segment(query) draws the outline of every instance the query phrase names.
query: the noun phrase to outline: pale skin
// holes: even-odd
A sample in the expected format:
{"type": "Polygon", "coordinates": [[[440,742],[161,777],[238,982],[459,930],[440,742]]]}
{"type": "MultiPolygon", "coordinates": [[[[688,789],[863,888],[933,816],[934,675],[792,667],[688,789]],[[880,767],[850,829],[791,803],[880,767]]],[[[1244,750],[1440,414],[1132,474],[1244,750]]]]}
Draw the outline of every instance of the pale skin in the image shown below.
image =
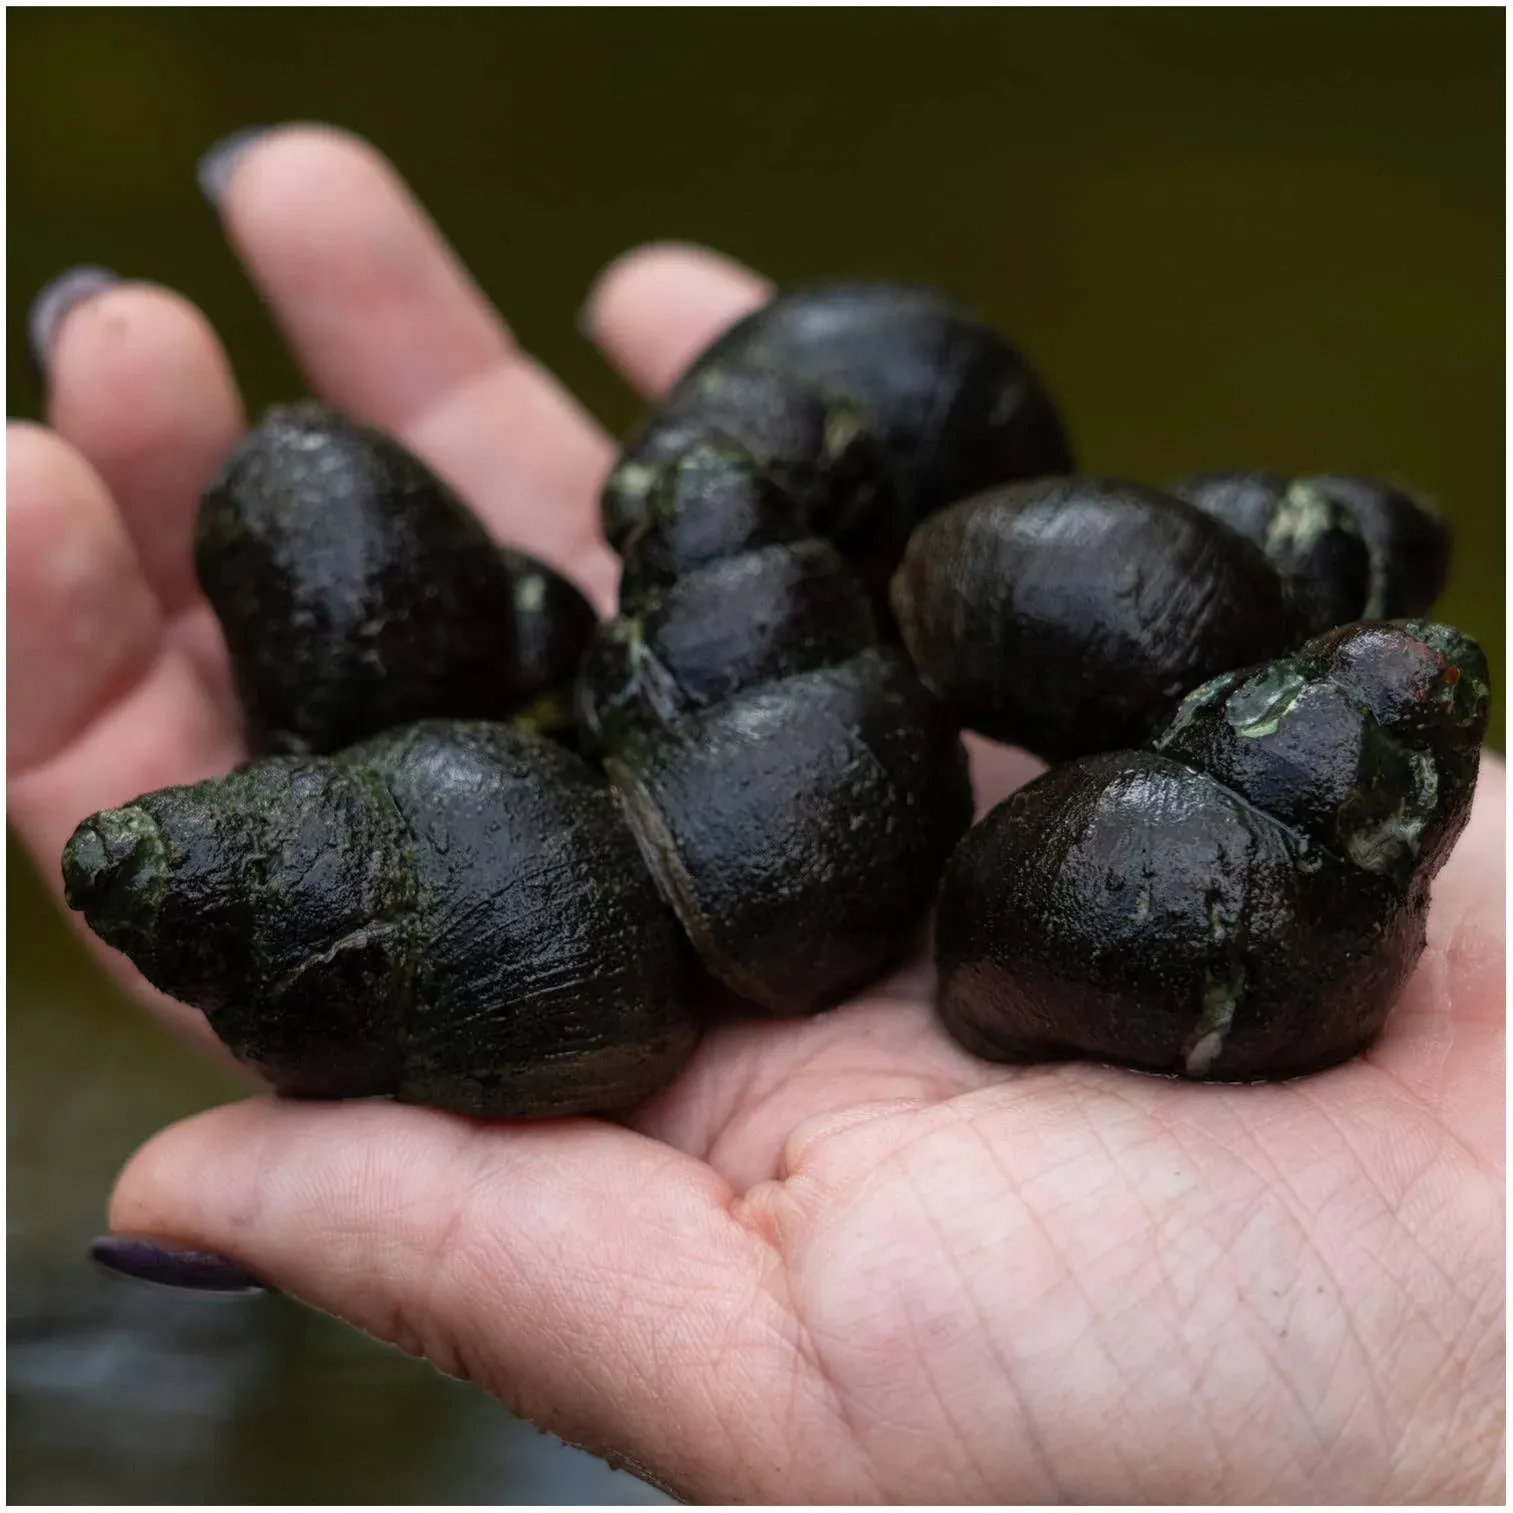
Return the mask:
{"type": "MultiPolygon", "coordinates": [[[[292,1105],[261,1096],[187,1120],[151,1140],[125,1167],[110,1203],[112,1229],[228,1254],[278,1287],[495,1394],[520,1414],[693,1500],[724,1502],[1501,1502],[1503,1485],[1504,772],[1489,755],[1468,830],[1435,886],[1427,952],[1379,1044],[1351,1065],[1285,1085],[1189,1086],[1085,1064],[1017,1069],[974,1061],[936,1027],[925,960],[848,1006],[808,1022],[732,1024],[710,1034],[681,1081],[628,1120],[485,1124],[392,1104],[292,1105]]],[[[61,847],[80,818],[146,790],[222,772],[242,756],[218,631],[193,581],[188,537],[199,490],[247,424],[228,360],[204,316],[172,291],[132,282],[99,293],[64,318],[49,357],[49,424],[8,427],[10,819],[56,888],[61,847]]],[[[221,207],[228,234],[319,395],[398,435],[458,486],[502,540],[542,554],[611,608],[617,568],[596,530],[596,491],[614,455],[611,439],[513,340],[389,165],[365,144],[331,130],[292,127],[263,137],[234,168],[221,207]]],[[[665,244],[623,256],[595,284],[586,324],[611,362],[653,397],[710,338],[770,292],[763,279],[709,251],[665,244]]],[[[1033,772],[1029,759],[980,745],[972,754],[981,809],[1033,772]]],[[[205,1043],[200,1016],[151,992],[120,956],[100,957],[164,1021],[205,1043]]]]}

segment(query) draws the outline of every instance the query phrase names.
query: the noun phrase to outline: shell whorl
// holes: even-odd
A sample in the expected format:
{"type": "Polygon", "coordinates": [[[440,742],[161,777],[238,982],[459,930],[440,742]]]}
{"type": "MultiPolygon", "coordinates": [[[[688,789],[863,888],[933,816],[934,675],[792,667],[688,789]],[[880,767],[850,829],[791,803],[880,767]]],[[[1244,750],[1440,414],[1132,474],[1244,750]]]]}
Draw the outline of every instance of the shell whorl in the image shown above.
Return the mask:
{"type": "Polygon", "coordinates": [[[1486,663],[1474,642],[1445,626],[1365,623],[1334,630],[1275,663],[1219,677],[1193,693],[1148,750],[1106,752],[1056,766],[999,806],[969,833],[947,867],[937,928],[941,1020],[969,1050],[1000,1061],[1082,1056],[1195,1077],[1237,1080],[1291,1076],[1327,1067],[1360,1051],[1376,1036],[1423,949],[1429,885],[1467,820],[1487,714],[1486,663]]]}
{"type": "Polygon", "coordinates": [[[866,594],[833,545],[815,535],[805,510],[754,456],[731,441],[693,443],[664,471],[634,527],[625,534],[621,614],[598,633],[580,672],[578,704],[583,745],[601,758],[622,795],[655,876],[711,975],[743,998],[779,1015],[825,1007],[877,975],[912,940],[927,913],[945,857],[970,821],[971,799],[963,748],[949,719],[899,656],[883,648],[866,594]]]}

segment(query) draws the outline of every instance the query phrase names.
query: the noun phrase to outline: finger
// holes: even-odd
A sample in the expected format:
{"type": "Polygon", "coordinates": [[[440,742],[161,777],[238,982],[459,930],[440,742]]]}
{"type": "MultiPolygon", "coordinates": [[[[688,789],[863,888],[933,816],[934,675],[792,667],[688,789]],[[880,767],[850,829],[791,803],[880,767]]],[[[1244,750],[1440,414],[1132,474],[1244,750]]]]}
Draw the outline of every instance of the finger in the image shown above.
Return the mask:
{"type": "Polygon", "coordinates": [[[259,1101],[213,1111],[164,1132],[137,1154],[120,1179],[111,1204],[111,1229],[226,1254],[268,1282],[501,1397],[512,1409],[572,1442],[627,1458],[687,1491],[711,1487],[707,1463],[728,1440],[719,1411],[736,1412],[763,1453],[782,1453],[766,1421],[742,1399],[756,1399],[755,1360],[782,1359],[790,1327],[770,1288],[775,1259],[767,1244],[731,1215],[732,1195],[707,1167],[627,1131],[592,1120],[490,1126],[396,1105],[315,1106],[259,1101]]]}
{"type": "Polygon", "coordinates": [[[170,619],[202,601],[192,562],[193,523],[201,494],[244,430],[243,409],[226,355],[205,317],[183,296],[147,283],[119,282],[100,289],[71,307],[54,331],[46,357],[50,419],[57,432],[93,466],[114,502],[148,584],[170,619]]]}
{"type": "Polygon", "coordinates": [[[666,391],[694,358],[731,324],[772,298],[773,286],[754,272],[710,250],[686,244],[656,242],[623,254],[599,275],[586,302],[581,322],[617,369],[642,393],[655,397],[666,391]]]}
{"type": "Polygon", "coordinates": [[[153,788],[195,780],[230,767],[241,755],[237,729],[220,715],[184,656],[164,635],[164,620],[112,500],[90,465],[54,433],[28,423],[8,426],[7,466],[8,724],[8,785],[12,820],[54,882],[58,852],[74,827],[84,816],[153,788]]]}
{"type": "Polygon", "coordinates": [[[7,430],[8,782],[11,820],[55,883],[57,855],[71,830],[85,815],[155,787],[189,781],[225,769],[241,757],[236,728],[221,716],[181,652],[166,638],[163,616],[104,484],[88,463],[54,433],[29,423],[12,423],[7,430]]]}
{"type": "MultiPolygon", "coordinates": [[[[68,836],[83,817],[148,790],[224,772],[241,757],[236,728],[219,711],[181,650],[166,637],[162,613],[104,484],[87,462],[55,434],[31,423],[12,423],[7,430],[8,792],[10,820],[54,894],[61,892],[59,858],[68,836]]],[[[90,938],[99,953],[167,1018],[210,1040],[201,1016],[148,989],[124,958],[90,938]]]]}
{"type": "Polygon", "coordinates": [[[140,683],[160,653],[163,631],[162,615],[102,479],[77,452],[42,427],[17,421],[7,427],[8,770],[13,773],[39,765],[76,740],[101,709],[111,707],[140,683]]]}
{"type": "Polygon", "coordinates": [[[219,205],[228,233],[315,389],[344,411],[401,437],[465,495],[499,535],[565,569],[582,568],[601,589],[614,564],[597,536],[595,502],[614,450],[600,428],[557,382],[517,347],[505,326],[389,163],[373,147],[346,133],[320,126],[288,126],[254,138],[222,173],[219,205]]]}

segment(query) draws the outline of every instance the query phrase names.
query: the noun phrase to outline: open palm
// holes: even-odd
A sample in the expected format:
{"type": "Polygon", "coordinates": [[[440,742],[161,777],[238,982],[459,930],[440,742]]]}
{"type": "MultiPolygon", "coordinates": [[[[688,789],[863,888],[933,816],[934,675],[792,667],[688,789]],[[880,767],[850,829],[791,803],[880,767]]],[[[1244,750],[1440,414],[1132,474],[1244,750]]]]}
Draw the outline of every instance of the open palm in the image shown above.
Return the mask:
{"type": "MultiPolygon", "coordinates": [[[[800,1023],[730,1023],[712,1032],[679,1083],[627,1120],[489,1124],[379,1102],[318,1107],[257,1099],[186,1121],[140,1151],[117,1186],[112,1227],[228,1253],[288,1292],[480,1384],[535,1421],[698,1501],[1497,1501],[1503,1426],[1503,770],[1488,758],[1469,829],[1436,887],[1428,953],[1381,1041],[1365,1058],[1314,1078],[1270,1087],[1198,1087],[1086,1065],[1010,1070],[967,1057],[935,1025],[924,961],[848,1007],[800,1023]]],[[[228,364],[203,316],[164,289],[120,283],[77,306],[57,331],[49,362],[52,428],[9,428],[10,814],[49,877],[77,820],[147,789],[221,773],[241,757],[222,647],[190,568],[190,526],[199,491],[245,424],[228,364]]],[[[236,162],[221,202],[229,233],[321,395],[403,439],[459,487],[502,538],[554,561],[609,608],[616,566],[597,533],[595,499],[614,448],[570,397],[519,350],[385,162],[349,136],[307,127],[264,135],[236,162]]],[[[762,280],[706,252],[662,246],[621,259],[601,281],[588,311],[594,336],[637,386],[655,395],[716,332],[766,297],[762,280]]],[[[992,804],[1033,769],[1027,757],[979,746],[973,755],[980,806],[992,804]]],[[[156,1011],[208,1042],[200,1016],[153,993],[109,952],[110,963],[156,1011]]]]}

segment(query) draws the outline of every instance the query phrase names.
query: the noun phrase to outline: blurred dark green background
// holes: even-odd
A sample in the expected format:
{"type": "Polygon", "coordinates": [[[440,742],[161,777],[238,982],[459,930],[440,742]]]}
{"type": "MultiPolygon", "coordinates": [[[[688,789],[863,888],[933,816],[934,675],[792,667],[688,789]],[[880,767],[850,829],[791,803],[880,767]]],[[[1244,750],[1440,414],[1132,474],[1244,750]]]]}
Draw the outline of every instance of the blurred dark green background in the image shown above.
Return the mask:
{"type": "MultiPolygon", "coordinates": [[[[1458,527],[1458,562],[1440,613],[1483,639],[1500,685],[1504,663],[1503,14],[1496,10],[873,11],[869,10],[60,10],[9,11],[9,413],[38,416],[42,399],[24,364],[24,317],[34,290],[68,265],[91,261],[179,286],[219,323],[254,407],[298,391],[300,382],[193,186],[195,157],[229,129],[293,118],[328,120],[367,134],[395,159],[527,343],[619,430],[636,406],[573,328],[572,316],[597,269],[628,244],[665,236],[710,241],[785,281],[837,275],[923,277],[964,293],[1031,352],[1063,403],[1086,469],[1157,481],[1209,466],[1398,474],[1436,497],[1458,527]]],[[[136,1017],[84,959],[13,845],[10,858],[10,1492],[12,1502],[595,1502],[657,1499],[636,1484],[523,1429],[478,1396],[279,1301],[221,1309],[108,1284],[81,1263],[116,1165],[150,1131],[231,1089],[136,1017]]],[[[11,657],[29,653],[13,625],[11,657]]]]}

